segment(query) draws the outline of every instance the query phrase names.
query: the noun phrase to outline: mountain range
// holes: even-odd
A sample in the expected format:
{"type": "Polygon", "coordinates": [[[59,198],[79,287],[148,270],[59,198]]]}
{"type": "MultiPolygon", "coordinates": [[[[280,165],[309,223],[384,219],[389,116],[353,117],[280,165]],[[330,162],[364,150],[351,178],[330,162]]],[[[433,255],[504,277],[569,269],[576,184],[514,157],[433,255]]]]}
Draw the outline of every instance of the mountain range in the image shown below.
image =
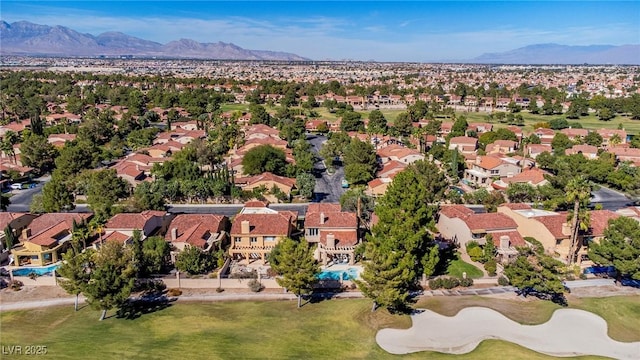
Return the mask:
{"type": "Polygon", "coordinates": [[[135,37],[119,32],[106,32],[96,36],[89,34],[83,34],[63,26],[52,26],[35,24],[25,21],[14,22],[10,24],[4,21],[0,21],[0,55],[36,55],[59,56],[113,56],[130,55],[142,57],[179,58],[212,59],[239,60],[272,60],[303,61],[309,59],[291,53],[261,50],[249,50],[231,43],[218,42],[214,43],[200,43],[190,39],[182,39],[163,44],[135,37]]]}
{"type": "MultiPolygon", "coordinates": [[[[0,20],[0,55],[90,56],[115,56],[130,55],[142,57],[211,59],[246,60],[270,60],[303,61],[308,59],[292,53],[245,49],[232,43],[217,42],[213,43],[200,43],[190,39],[182,39],[163,44],[135,37],[119,32],[106,32],[98,35],[84,34],[60,25],[52,26],[35,24],[25,21],[10,23],[0,20]]],[[[640,64],[640,45],[624,45],[620,46],[606,45],[573,46],[554,44],[535,44],[500,53],[486,53],[475,58],[454,62],[496,64],[640,64]]]]}
{"type": "Polygon", "coordinates": [[[620,46],[606,45],[572,46],[553,44],[537,44],[499,53],[487,53],[470,60],[470,62],[477,63],[508,64],[621,64],[636,65],[640,64],[640,45],[624,45],[620,46]]]}

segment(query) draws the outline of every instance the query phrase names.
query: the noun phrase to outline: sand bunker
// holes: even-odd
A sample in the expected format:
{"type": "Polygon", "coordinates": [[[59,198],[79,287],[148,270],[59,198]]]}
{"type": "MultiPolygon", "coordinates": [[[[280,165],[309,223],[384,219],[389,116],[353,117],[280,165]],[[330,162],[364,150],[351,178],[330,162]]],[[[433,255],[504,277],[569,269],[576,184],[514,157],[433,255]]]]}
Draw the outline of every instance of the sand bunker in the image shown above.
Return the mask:
{"type": "Polygon", "coordinates": [[[544,354],[559,356],[597,355],[619,359],[638,359],[640,355],[640,342],[626,343],[613,340],[607,335],[607,325],[604,319],[590,312],[572,309],[562,309],[555,311],[548,322],[538,325],[522,325],[491,309],[479,307],[472,307],[461,310],[456,316],[450,317],[444,316],[429,310],[412,316],[413,326],[407,330],[391,329],[381,329],[376,336],[376,341],[386,351],[393,354],[403,354],[422,351],[434,351],[453,354],[463,354],[473,351],[483,339],[497,339],[511,342],[544,354]]]}

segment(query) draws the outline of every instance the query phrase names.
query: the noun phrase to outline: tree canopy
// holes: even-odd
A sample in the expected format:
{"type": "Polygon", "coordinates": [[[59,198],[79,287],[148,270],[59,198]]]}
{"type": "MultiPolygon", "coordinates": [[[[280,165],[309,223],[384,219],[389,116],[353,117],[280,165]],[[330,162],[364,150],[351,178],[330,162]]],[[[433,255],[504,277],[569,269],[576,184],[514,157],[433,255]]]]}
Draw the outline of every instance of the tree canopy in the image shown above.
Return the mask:
{"type": "Polygon", "coordinates": [[[286,174],[286,158],[283,150],[269,145],[261,145],[249,150],[242,159],[243,173],[250,175],[254,175],[261,174],[265,172],[270,172],[282,176],[286,174]]]}
{"type": "Polygon", "coordinates": [[[313,247],[309,247],[304,239],[296,241],[286,237],[275,246],[279,249],[273,253],[273,261],[270,260],[271,266],[276,273],[280,275],[276,280],[278,284],[294,294],[298,297],[298,307],[301,307],[301,297],[311,293],[314,285],[317,281],[316,276],[320,273],[320,268],[313,256],[313,247]]]}
{"type": "Polygon", "coordinates": [[[618,278],[625,276],[629,276],[634,279],[640,280],[640,224],[632,218],[622,216],[616,219],[610,220],[604,234],[604,238],[598,243],[591,243],[588,252],[589,258],[597,264],[605,266],[614,266],[618,274],[618,278]]]}

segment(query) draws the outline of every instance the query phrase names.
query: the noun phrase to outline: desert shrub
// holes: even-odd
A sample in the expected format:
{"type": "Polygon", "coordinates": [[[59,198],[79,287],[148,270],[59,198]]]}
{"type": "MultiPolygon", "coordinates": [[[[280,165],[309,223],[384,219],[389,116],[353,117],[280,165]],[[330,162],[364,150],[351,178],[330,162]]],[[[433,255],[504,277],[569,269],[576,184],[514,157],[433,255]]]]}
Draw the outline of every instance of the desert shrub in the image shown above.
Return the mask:
{"type": "Polygon", "coordinates": [[[587,279],[587,275],[585,273],[581,273],[579,276],[579,277],[581,280],[585,280],[587,279]]]}
{"type": "Polygon", "coordinates": [[[258,292],[262,290],[263,288],[262,284],[257,280],[255,279],[253,279],[249,281],[248,284],[249,289],[253,292],[258,292]]]}
{"type": "Polygon", "coordinates": [[[484,264],[484,268],[487,272],[489,276],[495,276],[496,274],[497,268],[497,264],[495,260],[491,259],[484,264]]]}
{"type": "Polygon", "coordinates": [[[12,290],[16,291],[20,291],[24,285],[21,281],[15,279],[9,282],[9,286],[12,290]]]}
{"type": "Polygon", "coordinates": [[[172,288],[167,291],[167,295],[173,297],[182,295],[182,290],[176,288],[172,288]]]}
{"type": "Polygon", "coordinates": [[[510,283],[508,279],[504,276],[500,276],[498,279],[498,284],[501,286],[508,286],[510,283]]]}
{"type": "Polygon", "coordinates": [[[482,248],[478,247],[473,247],[467,251],[468,255],[470,256],[472,260],[477,262],[483,259],[484,255],[482,248]]]}
{"type": "Polygon", "coordinates": [[[442,279],[442,287],[446,289],[452,289],[460,285],[460,281],[458,278],[452,277],[447,277],[442,279]]]}
{"type": "Polygon", "coordinates": [[[469,278],[462,278],[464,279],[460,279],[460,286],[465,287],[469,287],[473,285],[473,279],[469,278]]]}
{"type": "Polygon", "coordinates": [[[442,278],[436,278],[431,280],[430,280],[428,284],[430,288],[430,289],[434,290],[437,289],[442,288],[442,278]]]}
{"type": "Polygon", "coordinates": [[[210,273],[208,277],[211,279],[215,279],[218,278],[218,272],[213,272],[211,273],[210,273]]]}

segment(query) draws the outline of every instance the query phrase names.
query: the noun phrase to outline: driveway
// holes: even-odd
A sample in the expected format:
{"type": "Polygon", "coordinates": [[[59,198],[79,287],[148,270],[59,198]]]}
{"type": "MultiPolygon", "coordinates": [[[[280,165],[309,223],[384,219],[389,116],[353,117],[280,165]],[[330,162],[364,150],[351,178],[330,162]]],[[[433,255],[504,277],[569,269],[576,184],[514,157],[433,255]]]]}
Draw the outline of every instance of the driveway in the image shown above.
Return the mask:
{"type": "Polygon", "coordinates": [[[312,150],[316,155],[319,160],[314,165],[314,172],[316,179],[316,186],[314,190],[314,198],[318,201],[328,203],[338,203],[341,195],[346,191],[341,186],[341,182],[344,177],[344,169],[341,165],[335,169],[335,173],[331,174],[327,172],[325,161],[320,157],[319,152],[323,143],[327,140],[326,136],[318,135],[307,135],[307,141],[312,145],[312,150]]]}

